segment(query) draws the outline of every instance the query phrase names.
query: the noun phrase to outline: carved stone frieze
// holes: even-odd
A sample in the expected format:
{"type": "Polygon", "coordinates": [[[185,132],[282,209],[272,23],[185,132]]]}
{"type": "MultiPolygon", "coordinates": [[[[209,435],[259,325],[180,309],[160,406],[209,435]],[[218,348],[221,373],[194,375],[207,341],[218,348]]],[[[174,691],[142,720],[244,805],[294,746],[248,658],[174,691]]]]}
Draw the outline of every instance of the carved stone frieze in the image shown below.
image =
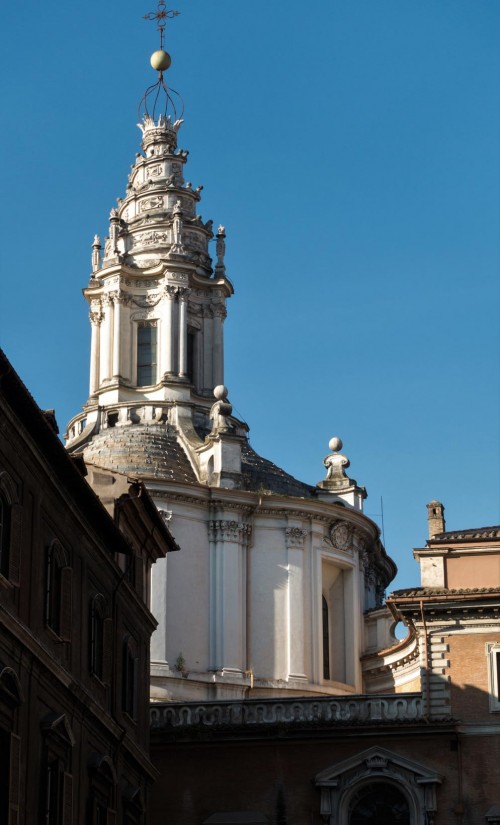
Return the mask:
{"type": "Polygon", "coordinates": [[[163,243],[170,243],[170,236],[169,232],[147,231],[149,232],[139,233],[133,237],[133,246],[145,246],[163,243]]]}
{"type": "Polygon", "coordinates": [[[156,209],[164,207],[164,200],[163,196],[159,195],[140,201],[140,209],[142,213],[151,209],[156,209]]]}
{"type": "MultiPolygon", "coordinates": [[[[412,694],[390,695],[374,695],[367,697],[338,696],[334,697],[296,698],[289,700],[263,699],[250,704],[232,701],[213,703],[209,706],[198,703],[177,703],[153,704],[150,711],[152,727],[156,729],[187,726],[201,726],[211,728],[221,725],[267,726],[282,723],[301,725],[306,723],[323,721],[334,726],[336,723],[381,721],[392,722],[416,721],[422,719],[422,697],[412,694]]],[[[365,771],[367,766],[363,760],[362,765],[365,771]]]]}

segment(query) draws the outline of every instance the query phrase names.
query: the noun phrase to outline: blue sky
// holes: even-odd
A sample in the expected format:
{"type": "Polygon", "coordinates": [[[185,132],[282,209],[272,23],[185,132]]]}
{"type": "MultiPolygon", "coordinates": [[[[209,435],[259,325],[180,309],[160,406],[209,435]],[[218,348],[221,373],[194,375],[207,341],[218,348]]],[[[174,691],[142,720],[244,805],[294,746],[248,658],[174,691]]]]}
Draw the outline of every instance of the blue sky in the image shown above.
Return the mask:
{"type": "MultiPolygon", "coordinates": [[[[235,287],[226,324],[226,380],[234,407],[250,425],[253,447],[300,478],[314,484],[324,476],[323,461],[331,435],[341,435],[354,477],[369,490],[366,512],[379,518],[383,496],[386,547],[401,569],[394,587],[414,586],[420,579],[410,550],[426,541],[426,502],[436,497],[445,503],[448,529],[500,524],[499,280],[500,260],[500,2],[493,0],[293,0],[253,4],[228,0],[177,0],[181,14],[167,30],[167,47],[174,58],[168,80],[185,98],[186,109],[180,144],[190,150],[188,180],[205,186],[200,212],[227,227],[228,270],[235,287]]],[[[155,27],[141,18],[155,2],[89,0],[77,6],[27,0],[20,9],[12,3],[3,10],[4,39],[0,56],[3,100],[0,343],[41,407],[55,407],[61,431],[87,398],[89,334],[87,307],[81,293],[89,278],[92,235],[106,235],[109,210],[124,193],[128,170],[140,145],[136,105],[154,77],[148,57],[157,46],[155,27]]]]}

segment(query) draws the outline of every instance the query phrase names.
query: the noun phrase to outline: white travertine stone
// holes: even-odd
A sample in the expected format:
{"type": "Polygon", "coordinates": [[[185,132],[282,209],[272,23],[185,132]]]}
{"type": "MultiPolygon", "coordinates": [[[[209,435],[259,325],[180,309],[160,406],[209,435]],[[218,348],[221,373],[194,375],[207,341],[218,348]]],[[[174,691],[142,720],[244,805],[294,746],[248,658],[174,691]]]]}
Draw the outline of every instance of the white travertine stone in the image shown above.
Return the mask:
{"type": "MultiPolygon", "coordinates": [[[[226,275],[226,231],[220,225],[215,238],[215,267],[210,256],[213,224],[197,215],[201,189],[183,179],[188,153],[176,147],[181,122],[162,116],[156,122],[148,116],[141,122],[142,148],[130,171],[125,196],[111,212],[109,234],[102,256],[98,237],[92,248],[92,277],[84,294],[90,305],[92,330],[89,401],[68,426],[67,446],[92,463],[144,478],[158,508],[172,514],[169,525],[181,549],[153,567],[151,607],[159,623],[151,645],[152,699],[215,699],[296,695],[350,697],[362,691],[360,660],[365,648],[364,610],[381,606],[380,595],[395,568],[381,552],[378,527],[361,513],[365,491],[344,472],[349,465],[339,438],[330,439],[331,453],[325,460],[327,475],[315,488],[297,481],[254,453],[247,440],[248,427],[234,415],[224,382],[224,325],[227,301],[234,291],[226,275]],[[157,379],[153,386],[138,387],[138,325],[150,324],[157,332],[157,379]],[[329,608],[330,678],[324,677],[322,607],[325,597],[329,608]]],[[[369,638],[382,637],[375,627],[369,638]]]]}

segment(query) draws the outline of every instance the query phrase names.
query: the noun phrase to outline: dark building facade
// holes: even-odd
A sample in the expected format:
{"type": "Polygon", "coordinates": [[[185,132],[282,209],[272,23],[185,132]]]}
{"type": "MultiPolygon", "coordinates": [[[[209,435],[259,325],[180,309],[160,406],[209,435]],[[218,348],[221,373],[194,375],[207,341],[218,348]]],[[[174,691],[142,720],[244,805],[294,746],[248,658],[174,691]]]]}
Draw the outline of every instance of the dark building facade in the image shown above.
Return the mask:
{"type": "Polygon", "coordinates": [[[108,504],[112,519],[82,475],[83,465],[68,456],[57,436],[55,417],[39,409],[4,355],[0,351],[0,824],[23,825],[39,822],[44,825],[145,823],[150,784],[157,774],[149,758],[148,682],[150,637],[156,623],[147,606],[149,568],[155,560],[177,546],[141,483],[108,477],[107,484],[119,493],[108,504]]]}

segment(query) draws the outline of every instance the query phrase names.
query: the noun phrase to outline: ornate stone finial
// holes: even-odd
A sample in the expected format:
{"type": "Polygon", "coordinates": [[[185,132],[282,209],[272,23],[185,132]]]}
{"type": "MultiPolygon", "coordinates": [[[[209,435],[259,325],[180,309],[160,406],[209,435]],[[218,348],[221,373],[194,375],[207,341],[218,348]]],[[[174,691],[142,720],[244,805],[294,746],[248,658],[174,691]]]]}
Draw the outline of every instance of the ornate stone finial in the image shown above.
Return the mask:
{"type": "Polygon", "coordinates": [[[182,218],[182,203],[178,199],[174,205],[173,210],[172,241],[170,252],[176,254],[183,254],[184,250],[182,234],[183,223],[182,218]]]}
{"type": "Polygon", "coordinates": [[[329,442],[329,447],[333,454],[326,456],[323,462],[327,470],[326,480],[330,482],[329,487],[340,489],[344,488],[352,484],[351,480],[347,477],[345,471],[350,465],[348,458],[340,454],[343,444],[342,440],[338,437],[332,437],[329,442]]]}
{"type": "Polygon", "coordinates": [[[225,265],[224,261],[226,249],[225,239],[226,237],[225,231],[225,227],[221,225],[219,226],[216,238],[216,247],[217,263],[215,269],[217,274],[223,276],[225,273],[225,265]]]}
{"type": "Polygon", "coordinates": [[[232,404],[227,400],[228,390],[224,385],[219,385],[214,388],[214,396],[216,400],[210,411],[210,418],[212,422],[211,436],[217,434],[224,432],[230,432],[233,428],[228,419],[232,412],[232,404]]]}
{"type": "Polygon", "coordinates": [[[100,261],[101,241],[99,236],[95,234],[92,246],[92,274],[99,270],[100,266],[100,261]]]}
{"type": "Polygon", "coordinates": [[[329,444],[329,448],[333,452],[324,458],[323,462],[327,470],[326,478],[317,483],[317,487],[330,494],[335,494],[342,499],[357,509],[362,509],[362,502],[367,496],[365,487],[358,487],[356,480],[349,478],[345,471],[350,466],[350,462],[348,458],[340,453],[343,446],[342,440],[337,436],[330,439],[329,444]]]}

